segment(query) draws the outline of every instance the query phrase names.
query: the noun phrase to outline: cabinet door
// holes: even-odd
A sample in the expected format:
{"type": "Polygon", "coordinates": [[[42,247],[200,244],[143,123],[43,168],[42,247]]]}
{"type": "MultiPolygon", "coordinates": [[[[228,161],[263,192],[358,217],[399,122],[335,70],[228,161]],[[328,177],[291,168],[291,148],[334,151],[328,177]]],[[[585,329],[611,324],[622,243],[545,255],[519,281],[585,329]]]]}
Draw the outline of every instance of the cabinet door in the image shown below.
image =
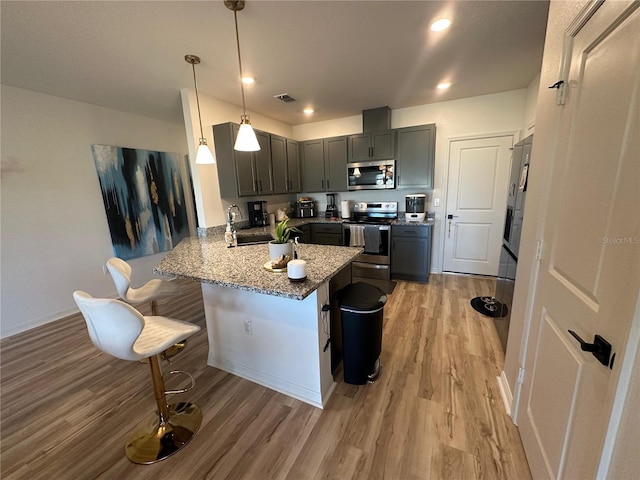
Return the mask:
{"type": "MultiPolygon", "coordinates": [[[[234,198],[239,196],[239,188],[238,179],[236,173],[236,152],[232,149],[238,129],[238,126],[231,123],[213,125],[213,133],[215,149],[216,164],[221,197],[226,198],[234,198]]],[[[246,178],[242,177],[243,190],[249,189],[248,193],[244,194],[249,195],[253,193],[253,176],[250,163],[251,158],[249,154],[248,159],[248,167],[249,171],[246,178]]]]}
{"type": "Polygon", "coordinates": [[[314,244],[327,245],[342,246],[341,234],[327,233],[319,232],[314,234],[312,238],[314,244]]]}
{"type": "Polygon", "coordinates": [[[286,139],[287,172],[287,183],[288,181],[287,189],[289,193],[298,193],[302,191],[300,168],[300,150],[298,142],[290,139],[286,139]]]}
{"type": "Polygon", "coordinates": [[[370,134],[366,134],[350,135],[348,138],[348,161],[351,162],[366,161],[370,159],[370,151],[371,143],[370,134]]]}
{"type": "Polygon", "coordinates": [[[256,135],[261,148],[261,151],[253,152],[254,162],[254,166],[255,180],[257,185],[258,195],[273,194],[271,158],[270,135],[265,132],[255,131],[256,135]]]}
{"type": "Polygon", "coordinates": [[[371,134],[371,160],[377,160],[394,159],[396,155],[395,141],[396,135],[396,131],[388,131],[384,132],[379,132],[371,134]]]}
{"type": "MultiPolygon", "coordinates": [[[[258,194],[258,185],[255,180],[255,176],[253,156],[253,152],[244,152],[232,150],[235,161],[236,180],[237,192],[238,196],[250,196],[258,194]]],[[[233,129],[234,134],[233,139],[237,138],[237,133],[239,126],[234,124],[233,129]]]]}
{"type": "Polygon", "coordinates": [[[396,168],[398,169],[397,184],[398,187],[412,187],[433,188],[435,156],[435,135],[436,129],[435,124],[429,124],[420,126],[398,129],[397,134],[397,155],[396,168]]]}
{"type": "Polygon", "coordinates": [[[273,174],[273,188],[275,194],[288,193],[287,172],[287,140],[281,136],[271,135],[271,154],[273,174]]]}
{"type": "Polygon", "coordinates": [[[324,148],[322,139],[303,142],[302,145],[303,176],[303,188],[305,192],[321,192],[325,191],[325,182],[324,177],[325,173],[324,164],[324,148]]]}
{"type": "Polygon", "coordinates": [[[404,277],[408,279],[415,279],[427,276],[427,251],[425,239],[420,238],[397,237],[393,239],[391,267],[391,273],[397,278],[404,277]]]}
{"type": "Polygon", "coordinates": [[[347,137],[337,137],[324,140],[325,166],[325,190],[334,192],[347,191],[347,137]]]}

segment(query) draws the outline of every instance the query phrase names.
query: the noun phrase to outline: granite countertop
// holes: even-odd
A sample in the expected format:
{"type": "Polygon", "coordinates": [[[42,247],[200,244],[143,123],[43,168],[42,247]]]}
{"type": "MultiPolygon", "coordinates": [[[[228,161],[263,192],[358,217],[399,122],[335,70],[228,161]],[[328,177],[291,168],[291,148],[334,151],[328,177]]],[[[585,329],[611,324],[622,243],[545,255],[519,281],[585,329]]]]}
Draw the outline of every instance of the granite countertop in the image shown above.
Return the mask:
{"type": "MultiPolygon", "coordinates": [[[[174,276],[250,291],[293,299],[302,300],[331,278],[354,259],[364,249],[355,247],[345,247],[309,244],[300,244],[298,248],[299,258],[307,261],[307,279],[303,282],[296,283],[289,280],[286,273],[276,273],[265,270],[263,266],[269,259],[268,244],[245,245],[229,249],[219,234],[201,237],[192,237],[182,240],[154,269],[155,273],[174,276]]],[[[263,229],[259,229],[255,234],[261,233],[263,229]]]]}

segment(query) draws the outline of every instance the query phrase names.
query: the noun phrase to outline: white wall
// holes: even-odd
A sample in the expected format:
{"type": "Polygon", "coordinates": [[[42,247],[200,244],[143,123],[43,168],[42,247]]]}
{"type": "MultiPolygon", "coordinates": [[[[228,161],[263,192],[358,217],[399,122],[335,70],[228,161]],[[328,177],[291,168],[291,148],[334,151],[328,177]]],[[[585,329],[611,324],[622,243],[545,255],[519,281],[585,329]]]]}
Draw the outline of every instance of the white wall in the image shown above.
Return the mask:
{"type": "MultiPolygon", "coordinates": [[[[158,150],[186,154],[187,150],[183,126],[2,85],[1,138],[2,177],[1,182],[1,313],[0,336],[5,337],[61,317],[76,310],[71,293],[79,288],[98,296],[116,296],[115,288],[110,276],[103,274],[102,266],[113,254],[112,246],[99,184],[91,151],[91,144],[101,144],[158,150]]],[[[152,277],[152,269],[163,256],[159,254],[132,260],[134,283],[143,282],[152,277]]]]}
{"type": "MultiPolygon", "coordinates": [[[[434,187],[432,191],[397,190],[382,192],[375,191],[355,192],[345,192],[339,195],[339,200],[354,200],[363,201],[377,199],[399,202],[399,209],[404,211],[404,198],[407,193],[427,193],[428,209],[436,212],[436,221],[434,228],[432,254],[432,271],[439,273],[442,269],[442,260],[443,240],[442,221],[445,211],[445,199],[448,164],[448,145],[449,139],[486,134],[520,132],[521,139],[525,124],[525,109],[527,90],[522,89],[502,93],[400,109],[392,111],[391,128],[398,128],[431,123],[436,123],[436,151],[434,187]],[[433,198],[440,198],[440,207],[433,207],[433,198]]],[[[355,116],[337,120],[294,126],[293,131],[294,138],[301,140],[358,133],[362,133],[362,116],[355,116]]],[[[308,194],[319,201],[321,211],[326,204],[325,194],[308,194]]]]}
{"type": "Polygon", "coordinates": [[[534,133],[536,114],[537,96],[538,98],[541,77],[539,73],[527,87],[526,92],[524,132],[523,139],[534,133]]]}

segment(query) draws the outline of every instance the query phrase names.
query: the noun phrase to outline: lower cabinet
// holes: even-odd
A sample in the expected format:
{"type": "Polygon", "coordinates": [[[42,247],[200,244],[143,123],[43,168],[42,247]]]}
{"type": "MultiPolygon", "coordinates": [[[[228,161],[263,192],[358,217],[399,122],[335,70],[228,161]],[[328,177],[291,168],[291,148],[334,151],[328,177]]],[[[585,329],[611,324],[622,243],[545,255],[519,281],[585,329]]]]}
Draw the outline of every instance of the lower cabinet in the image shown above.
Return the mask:
{"type": "Polygon", "coordinates": [[[311,227],[311,243],[323,245],[332,245],[341,246],[343,245],[342,234],[342,224],[330,224],[314,223],[310,225],[311,227]]]}
{"type": "Polygon", "coordinates": [[[430,270],[431,236],[431,225],[392,225],[391,230],[391,279],[422,282],[428,282],[430,270]]]}
{"type": "Polygon", "coordinates": [[[298,237],[300,243],[312,243],[311,240],[311,229],[310,224],[303,224],[296,227],[302,232],[300,233],[294,233],[290,236],[293,238],[298,237]]]}

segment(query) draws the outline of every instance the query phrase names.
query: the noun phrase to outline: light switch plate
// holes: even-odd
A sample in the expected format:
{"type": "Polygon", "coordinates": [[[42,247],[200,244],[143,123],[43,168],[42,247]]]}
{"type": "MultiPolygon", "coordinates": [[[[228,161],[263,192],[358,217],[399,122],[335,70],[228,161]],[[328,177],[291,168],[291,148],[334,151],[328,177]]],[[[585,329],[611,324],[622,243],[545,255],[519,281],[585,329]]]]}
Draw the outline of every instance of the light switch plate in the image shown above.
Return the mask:
{"type": "Polygon", "coordinates": [[[439,207],[440,205],[440,199],[438,198],[434,198],[434,207],[439,207]]]}

